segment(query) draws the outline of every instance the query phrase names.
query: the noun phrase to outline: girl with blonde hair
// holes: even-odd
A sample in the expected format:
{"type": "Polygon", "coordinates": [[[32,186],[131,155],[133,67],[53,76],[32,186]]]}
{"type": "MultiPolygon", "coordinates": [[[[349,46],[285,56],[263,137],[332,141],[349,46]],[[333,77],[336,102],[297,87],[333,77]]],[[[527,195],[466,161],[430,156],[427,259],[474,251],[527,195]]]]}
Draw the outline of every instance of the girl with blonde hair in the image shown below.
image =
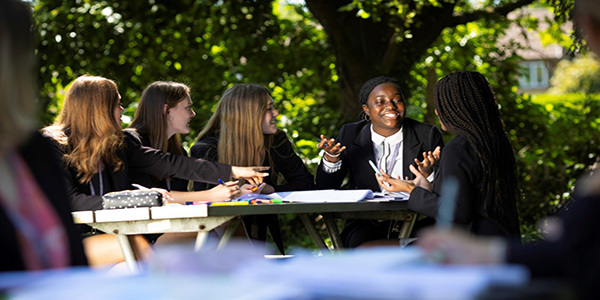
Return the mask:
{"type": "MultiPolygon", "coordinates": [[[[260,192],[264,194],[282,191],[310,190],[315,188],[313,175],[309,172],[301,159],[295,152],[292,143],[283,131],[278,130],[276,123],[276,117],[280,114],[274,107],[274,102],[268,89],[258,84],[236,84],[225,91],[218,103],[215,112],[199,135],[195,144],[191,149],[192,156],[222,163],[246,166],[260,165],[270,167],[269,175],[260,187],[260,192]]],[[[249,218],[245,219],[245,225],[257,222],[258,230],[249,230],[258,233],[253,238],[266,239],[266,226],[268,222],[270,232],[282,253],[284,249],[279,236],[278,222],[276,216],[254,217],[256,222],[246,222],[249,218]]],[[[194,187],[195,191],[206,189],[211,186],[204,183],[195,182],[194,187]]]]}

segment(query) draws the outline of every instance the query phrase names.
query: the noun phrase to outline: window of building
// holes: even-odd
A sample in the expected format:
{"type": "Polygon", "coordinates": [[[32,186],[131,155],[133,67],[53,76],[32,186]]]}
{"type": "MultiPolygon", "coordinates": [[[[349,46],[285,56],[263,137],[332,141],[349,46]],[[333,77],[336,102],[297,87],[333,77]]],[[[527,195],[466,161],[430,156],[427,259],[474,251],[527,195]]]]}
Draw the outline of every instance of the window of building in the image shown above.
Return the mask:
{"type": "Polygon", "coordinates": [[[520,63],[522,68],[521,71],[521,75],[519,79],[519,84],[521,89],[530,89],[549,88],[549,73],[545,63],[542,61],[528,61],[520,63]]]}

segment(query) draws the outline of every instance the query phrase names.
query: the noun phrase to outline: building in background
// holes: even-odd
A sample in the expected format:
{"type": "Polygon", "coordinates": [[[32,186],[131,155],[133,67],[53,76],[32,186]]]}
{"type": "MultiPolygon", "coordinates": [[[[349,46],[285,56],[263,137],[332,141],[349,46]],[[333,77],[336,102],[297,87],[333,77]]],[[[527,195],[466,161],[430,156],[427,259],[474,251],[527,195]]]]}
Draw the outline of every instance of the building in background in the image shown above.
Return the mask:
{"type": "MultiPolygon", "coordinates": [[[[519,86],[518,91],[522,93],[545,93],[550,86],[550,79],[559,61],[565,59],[566,49],[557,43],[553,43],[545,44],[542,40],[542,34],[550,25],[554,17],[553,13],[550,9],[542,7],[526,8],[510,13],[508,17],[514,19],[520,15],[530,16],[535,17],[539,23],[538,29],[534,30],[520,26],[517,22],[513,22],[502,39],[500,43],[516,43],[521,46],[516,52],[523,60],[519,63],[522,67],[522,72],[519,81],[519,86]]],[[[560,27],[566,34],[570,34],[572,27],[572,23],[570,22],[560,27]]]]}

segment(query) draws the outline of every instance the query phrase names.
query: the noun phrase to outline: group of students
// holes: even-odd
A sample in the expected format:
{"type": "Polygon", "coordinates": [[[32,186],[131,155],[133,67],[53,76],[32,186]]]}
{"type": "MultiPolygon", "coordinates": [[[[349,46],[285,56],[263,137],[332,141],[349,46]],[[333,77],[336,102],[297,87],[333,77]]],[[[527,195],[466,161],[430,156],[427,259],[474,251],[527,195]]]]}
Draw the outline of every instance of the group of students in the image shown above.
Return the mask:
{"type": "MultiPolygon", "coordinates": [[[[546,248],[519,246],[519,226],[516,206],[518,195],[515,157],[503,125],[492,89],[484,76],[476,72],[458,72],[445,76],[435,85],[434,104],[442,129],[455,135],[445,146],[438,128],[406,117],[406,100],[398,80],[383,76],[368,80],[360,90],[359,100],[363,108],[360,121],[343,125],[335,139],[322,135],[318,147],[324,151],[315,179],[295,152],[290,139],[276,125],[277,109],[268,89],[258,84],[237,84],[225,90],[214,113],[192,147],[190,158],[182,147],[180,135],[190,133],[189,122],[195,115],[189,88],[181,83],[160,81],[152,83],[144,90],[134,118],[129,128],[121,130],[121,99],[116,82],[102,77],[82,75],[69,86],[62,109],[55,123],[36,132],[32,87],[33,53],[30,11],[22,2],[2,1],[0,12],[0,44],[4,46],[0,59],[0,108],[6,115],[0,122],[3,139],[0,143],[0,236],[6,247],[0,248],[1,270],[31,270],[89,264],[100,265],[121,261],[123,257],[114,236],[96,232],[86,225],[78,232],[71,219],[70,211],[102,209],[102,195],[109,192],[131,189],[133,183],[155,188],[169,201],[183,203],[192,200],[226,201],[258,187],[260,194],[281,191],[341,188],[347,177],[346,188],[409,193],[408,208],[426,216],[416,227],[423,227],[434,223],[443,184],[451,178],[456,184],[454,223],[475,235],[496,236],[489,240],[472,240],[461,234],[428,233],[419,242],[424,249],[449,250],[444,245],[453,244],[449,259],[461,247],[474,253],[486,248],[486,253],[467,257],[485,262],[499,262],[497,256],[505,257],[506,245],[498,240],[512,240],[510,258],[534,249],[551,253],[567,253],[571,249],[554,244],[546,248]],[[370,169],[369,161],[374,161],[381,174],[370,169]],[[193,181],[194,191],[188,191],[188,181],[193,181]],[[494,254],[494,259],[480,257],[494,254]]],[[[399,222],[375,220],[349,220],[341,234],[346,247],[385,244],[398,239],[399,222]]],[[[579,15],[593,50],[599,52],[600,18],[579,8],[579,15]]],[[[268,227],[281,249],[281,239],[275,237],[279,228],[275,215],[249,219],[246,226],[256,225],[263,239],[268,227]]],[[[131,236],[137,255],[148,253],[157,236],[131,236]]],[[[597,182],[590,181],[585,197],[598,200],[597,182]]],[[[580,6],[592,6],[591,12],[600,12],[594,1],[580,0],[580,6]]],[[[596,238],[598,230],[586,238],[596,238]]],[[[527,257],[518,262],[527,264],[527,257]]]]}

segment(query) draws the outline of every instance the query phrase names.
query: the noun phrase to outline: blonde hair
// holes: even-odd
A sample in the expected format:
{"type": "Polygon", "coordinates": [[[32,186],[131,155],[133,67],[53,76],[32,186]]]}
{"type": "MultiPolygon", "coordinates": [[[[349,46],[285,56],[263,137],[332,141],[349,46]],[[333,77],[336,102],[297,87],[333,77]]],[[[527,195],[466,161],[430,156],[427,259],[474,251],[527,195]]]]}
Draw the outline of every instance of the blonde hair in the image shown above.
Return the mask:
{"type": "Polygon", "coordinates": [[[183,155],[180,135],[176,134],[169,138],[167,136],[167,117],[164,113],[164,105],[167,104],[168,108],[175,107],[179,102],[190,99],[190,88],[184,84],[175,82],[158,81],[152,83],[144,90],[139,103],[133,120],[129,127],[141,133],[145,133],[149,136],[151,147],[166,152],[183,155]]]}
{"type": "Polygon", "coordinates": [[[220,100],[214,113],[198,137],[196,142],[208,134],[218,133],[218,162],[238,166],[253,166],[262,165],[265,159],[266,151],[272,142],[273,135],[264,136],[262,129],[262,122],[269,104],[272,100],[269,90],[259,84],[236,84],[225,91],[220,100]]]}
{"type": "Polygon", "coordinates": [[[88,183],[94,175],[99,172],[98,168],[100,163],[104,166],[112,166],[114,170],[119,170],[123,164],[122,160],[117,156],[118,149],[122,146],[123,136],[118,123],[114,117],[114,113],[120,103],[117,85],[107,78],[84,75],[77,78],[71,85],[66,94],[63,108],[56,122],[51,126],[44,128],[44,132],[66,148],[68,153],[62,157],[67,165],[76,169],[81,183],[88,183]]]}
{"type": "Polygon", "coordinates": [[[2,114],[0,121],[0,154],[19,145],[31,132],[37,128],[35,97],[35,86],[32,74],[35,62],[33,42],[31,8],[26,4],[19,1],[0,1],[0,110],[2,114]]]}

